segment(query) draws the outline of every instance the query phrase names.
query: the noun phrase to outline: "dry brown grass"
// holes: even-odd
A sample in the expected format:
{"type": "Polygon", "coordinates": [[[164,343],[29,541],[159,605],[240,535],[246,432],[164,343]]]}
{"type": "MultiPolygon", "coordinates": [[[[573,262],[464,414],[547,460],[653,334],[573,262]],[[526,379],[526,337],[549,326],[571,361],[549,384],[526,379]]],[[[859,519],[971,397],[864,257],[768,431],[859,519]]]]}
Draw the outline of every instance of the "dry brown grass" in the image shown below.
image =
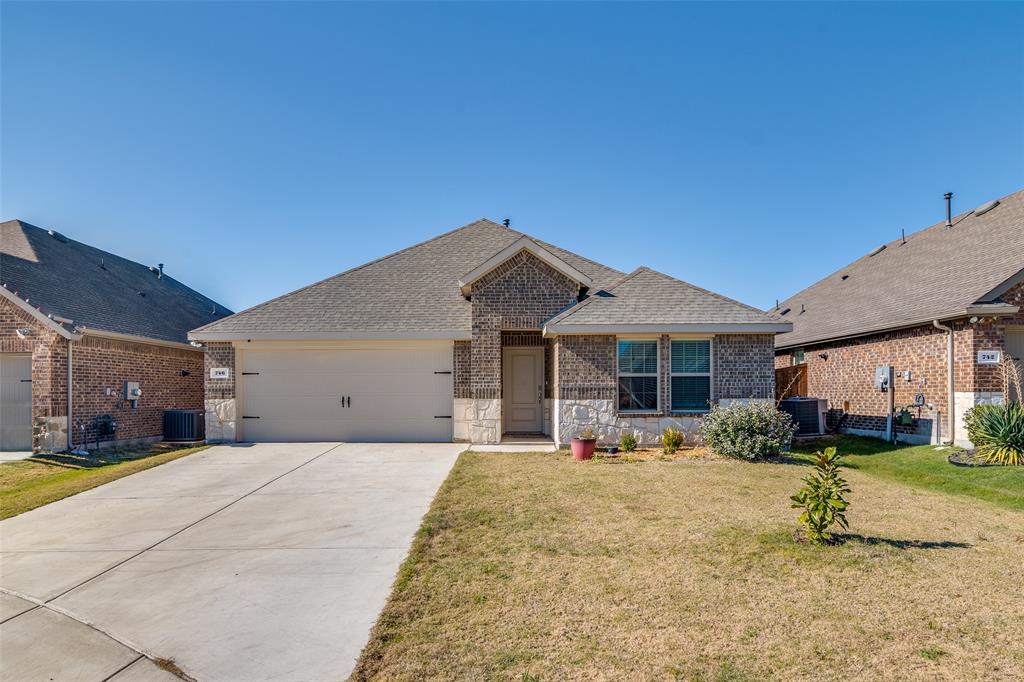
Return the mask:
{"type": "Polygon", "coordinates": [[[574,463],[563,454],[511,455],[465,452],[436,498],[353,677],[357,679],[677,679],[692,680],[803,679],[1015,679],[1024,678],[1024,639],[1020,625],[1024,591],[1024,514],[970,499],[923,491],[849,470],[851,536],[844,546],[821,548],[793,542],[796,515],[788,500],[808,468],[795,464],[753,464],[728,461],[611,463],[574,463]]]}

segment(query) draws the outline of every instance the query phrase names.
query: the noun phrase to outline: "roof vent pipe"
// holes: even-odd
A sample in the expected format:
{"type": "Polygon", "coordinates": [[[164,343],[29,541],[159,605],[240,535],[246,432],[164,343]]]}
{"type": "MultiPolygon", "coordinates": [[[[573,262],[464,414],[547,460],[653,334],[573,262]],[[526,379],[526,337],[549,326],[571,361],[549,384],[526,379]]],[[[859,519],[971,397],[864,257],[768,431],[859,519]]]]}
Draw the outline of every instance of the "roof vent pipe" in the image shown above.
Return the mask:
{"type": "Polygon", "coordinates": [[[162,263],[158,263],[158,267],[159,271],[158,275],[158,279],[162,279],[163,272],[164,268],[164,264],[162,263]]]}
{"type": "Polygon", "coordinates": [[[951,201],[953,194],[952,192],[946,192],[944,197],[946,204],[946,219],[945,228],[949,230],[953,226],[951,218],[951,201]]]}

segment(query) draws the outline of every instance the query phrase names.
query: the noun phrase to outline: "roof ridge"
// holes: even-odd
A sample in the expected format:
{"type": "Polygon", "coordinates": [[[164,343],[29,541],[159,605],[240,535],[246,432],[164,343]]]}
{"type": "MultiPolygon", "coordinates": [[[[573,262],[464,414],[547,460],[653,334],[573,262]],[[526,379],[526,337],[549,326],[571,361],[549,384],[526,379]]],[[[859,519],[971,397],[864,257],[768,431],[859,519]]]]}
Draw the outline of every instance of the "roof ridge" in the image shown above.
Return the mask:
{"type": "Polygon", "coordinates": [[[496,227],[503,227],[486,218],[481,218],[474,221],[401,249],[335,274],[329,276],[297,289],[283,293],[273,298],[237,312],[194,329],[190,332],[199,332],[214,324],[218,324],[235,316],[257,310],[286,297],[309,289],[329,281],[363,269],[450,235],[460,231],[483,223],[487,223],[496,227]]]}

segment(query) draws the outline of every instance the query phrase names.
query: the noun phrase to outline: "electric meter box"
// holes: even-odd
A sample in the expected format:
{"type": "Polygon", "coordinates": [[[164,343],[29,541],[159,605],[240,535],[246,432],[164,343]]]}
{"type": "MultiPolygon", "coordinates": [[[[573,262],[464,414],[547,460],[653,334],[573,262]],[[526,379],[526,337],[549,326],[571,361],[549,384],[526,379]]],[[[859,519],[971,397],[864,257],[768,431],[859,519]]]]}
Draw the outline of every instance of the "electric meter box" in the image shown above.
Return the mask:
{"type": "Polygon", "coordinates": [[[892,385],[893,368],[890,366],[880,366],[875,369],[874,378],[874,387],[878,390],[888,390],[892,385]]]}

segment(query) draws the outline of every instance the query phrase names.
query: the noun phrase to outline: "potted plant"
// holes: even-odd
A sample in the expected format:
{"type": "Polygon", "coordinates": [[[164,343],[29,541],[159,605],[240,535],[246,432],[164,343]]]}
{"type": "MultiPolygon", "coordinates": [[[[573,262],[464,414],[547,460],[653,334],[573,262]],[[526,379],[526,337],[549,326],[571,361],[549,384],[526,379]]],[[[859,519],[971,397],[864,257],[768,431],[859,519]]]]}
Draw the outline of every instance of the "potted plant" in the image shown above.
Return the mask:
{"type": "Polygon", "coordinates": [[[576,436],[572,438],[571,444],[571,448],[574,459],[579,461],[588,460],[593,457],[597,440],[592,428],[586,427],[576,436]]]}

